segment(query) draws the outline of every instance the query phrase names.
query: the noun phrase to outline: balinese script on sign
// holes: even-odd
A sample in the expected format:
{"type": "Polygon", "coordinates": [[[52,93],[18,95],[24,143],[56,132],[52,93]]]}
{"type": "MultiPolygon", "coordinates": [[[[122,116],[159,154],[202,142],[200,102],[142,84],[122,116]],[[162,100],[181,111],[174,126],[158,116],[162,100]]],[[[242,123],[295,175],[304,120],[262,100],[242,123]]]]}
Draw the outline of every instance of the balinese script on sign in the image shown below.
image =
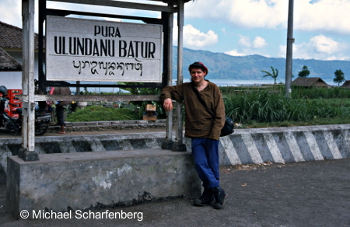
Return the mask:
{"type": "Polygon", "coordinates": [[[47,80],[96,81],[131,82],[161,82],[161,61],[162,27],[159,25],[138,24],[117,22],[110,22],[94,20],[86,20],[53,16],[48,16],[47,20],[46,51],[46,73],[47,80]]]}

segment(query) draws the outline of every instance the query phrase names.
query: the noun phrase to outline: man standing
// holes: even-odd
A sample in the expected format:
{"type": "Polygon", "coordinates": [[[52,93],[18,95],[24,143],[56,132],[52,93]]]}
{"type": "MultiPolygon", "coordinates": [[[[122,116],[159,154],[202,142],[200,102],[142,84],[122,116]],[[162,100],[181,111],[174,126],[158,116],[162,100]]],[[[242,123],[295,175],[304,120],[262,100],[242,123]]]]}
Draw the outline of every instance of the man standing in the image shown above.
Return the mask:
{"type": "Polygon", "coordinates": [[[162,91],[161,97],[165,111],[169,111],[173,109],[172,99],[179,101],[184,101],[186,115],[185,118],[185,136],[192,138],[192,155],[194,159],[196,169],[203,186],[204,190],[200,198],[194,201],[194,206],[201,206],[214,203],[213,207],[216,209],[222,209],[226,195],[225,191],[220,187],[219,176],[219,159],[218,148],[221,129],[224,125],[225,121],[225,109],[221,93],[216,84],[204,79],[208,73],[208,69],[202,62],[195,62],[188,67],[191,77],[191,82],[178,85],[165,87],[162,91]],[[201,97],[202,101],[197,98],[201,97]]]}
{"type": "MultiPolygon", "coordinates": [[[[64,112],[67,105],[69,105],[70,101],[57,101],[56,104],[56,109],[57,125],[61,126],[60,127],[60,130],[57,132],[60,134],[65,134],[65,125],[64,112]]],[[[53,87],[50,92],[51,95],[71,95],[71,91],[70,91],[69,87],[53,87]]]]}

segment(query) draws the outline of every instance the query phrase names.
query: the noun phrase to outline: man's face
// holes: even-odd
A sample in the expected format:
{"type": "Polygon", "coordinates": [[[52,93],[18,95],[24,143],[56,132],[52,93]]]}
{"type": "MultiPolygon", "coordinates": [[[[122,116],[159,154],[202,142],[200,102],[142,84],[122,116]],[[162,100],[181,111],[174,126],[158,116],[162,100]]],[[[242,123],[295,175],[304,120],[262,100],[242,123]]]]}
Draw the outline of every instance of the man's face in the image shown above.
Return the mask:
{"type": "Polygon", "coordinates": [[[202,82],[203,81],[205,76],[206,76],[206,73],[199,68],[192,68],[190,72],[191,78],[193,82],[198,83],[202,82]]]}

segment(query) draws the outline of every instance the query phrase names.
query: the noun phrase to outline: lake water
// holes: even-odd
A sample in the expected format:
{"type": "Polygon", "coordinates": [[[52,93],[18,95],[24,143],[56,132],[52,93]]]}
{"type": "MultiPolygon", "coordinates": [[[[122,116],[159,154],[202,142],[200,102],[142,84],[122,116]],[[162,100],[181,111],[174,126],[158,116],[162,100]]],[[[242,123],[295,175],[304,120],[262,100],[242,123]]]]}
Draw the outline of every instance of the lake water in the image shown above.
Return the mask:
{"type": "MultiPolygon", "coordinates": [[[[269,80],[270,79],[262,80],[239,80],[221,79],[211,79],[210,81],[218,85],[219,86],[231,86],[254,85],[273,84],[274,82],[274,80],[273,79],[269,80]]],[[[323,80],[327,83],[327,84],[333,86],[337,86],[337,84],[332,81],[323,80]]],[[[276,83],[283,83],[286,81],[282,80],[277,80],[276,83]]],[[[184,82],[189,82],[189,80],[184,80],[184,82]]],[[[175,80],[174,83],[175,85],[175,80]]]]}
{"type": "MultiPolygon", "coordinates": [[[[251,85],[274,84],[274,80],[273,79],[259,80],[240,80],[220,79],[210,79],[210,81],[218,85],[219,86],[239,86],[246,85],[244,86],[251,85]]],[[[94,92],[98,93],[103,92],[112,92],[114,93],[123,92],[121,89],[117,88],[102,88],[96,87],[98,88],[92,87],[90,87],[86,89],[90,92],[94,92]]],[[[326,83],[332,86],[337,86],[337,84],[332,81],[329,81],[325,80],[326,83]]],[[[280,83],[280,82],[284,83],[284,80],[278,80],[275,82],[280,83]]],[[[100,82],[100,84],[116,84],[114,83],[108,83],[100,82]]],[[[184,79],[184,82],[189,82],[189,79],[184,79]]],[[[173,85],[175,85],[177,80],[173,80],[173,85]]],[[[88,83],[92,83],[90,82],[81,82],[81,84],[88,83]]],[[[71,88],[72,91],[75,91],[75,88],[71,88]]],[[[82,87],[80,90],[84,90],[82,87]]]]}

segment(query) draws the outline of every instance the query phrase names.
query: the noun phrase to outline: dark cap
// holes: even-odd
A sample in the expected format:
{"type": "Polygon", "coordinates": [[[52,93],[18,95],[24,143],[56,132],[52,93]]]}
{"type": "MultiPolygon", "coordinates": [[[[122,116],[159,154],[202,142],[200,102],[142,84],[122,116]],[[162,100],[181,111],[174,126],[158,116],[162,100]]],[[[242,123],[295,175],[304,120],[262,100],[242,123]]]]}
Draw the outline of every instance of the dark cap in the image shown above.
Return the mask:
{"type": "Polygon", "coordinates": [[[200,68],[208,74],[209,72],[208,68],[201,62],[195,62],[189,66],[188,70],[191,71],[192,68],[200,68]]]}

